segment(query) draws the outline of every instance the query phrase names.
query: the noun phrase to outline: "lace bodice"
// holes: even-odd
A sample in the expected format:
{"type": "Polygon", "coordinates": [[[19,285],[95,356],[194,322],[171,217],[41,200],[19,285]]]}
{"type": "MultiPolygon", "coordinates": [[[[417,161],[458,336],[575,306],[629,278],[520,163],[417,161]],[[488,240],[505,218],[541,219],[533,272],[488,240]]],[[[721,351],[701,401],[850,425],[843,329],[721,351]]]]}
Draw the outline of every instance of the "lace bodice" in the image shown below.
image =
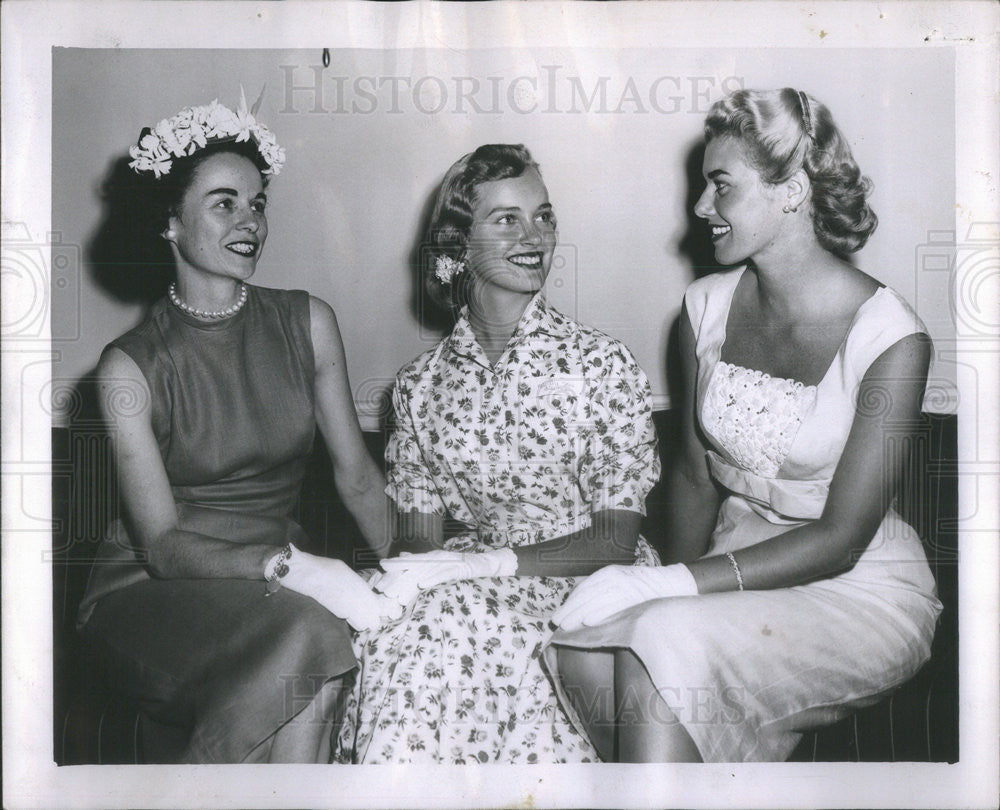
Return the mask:
{"type": "Polygon", "coordinates": [[[822,379],[814,386],[728,363],[722,359],[728,315],[735,290],[746,268],[709,275],[689,285],[684,304],[694,332],[697,364],[697,414],[707,442],[713,478],[773,519],[818,517],[854,421],[859,387],[871,364],[889,347],[907,335],[927,331],[914,312],[896,292],[883,286],[859,307],[844,339],[822,379]]]}
{"type": "Polygon", "coordinates": [[[816,396],[816,386],[807,386],[795,380],[774,377],[763,372],[719,361],[706,391],[702,414],[705,427],[720,443],[725,451],[741,466],[760,476],[776,477],[802,422],[802,414],[810,408],[816,396]]]}

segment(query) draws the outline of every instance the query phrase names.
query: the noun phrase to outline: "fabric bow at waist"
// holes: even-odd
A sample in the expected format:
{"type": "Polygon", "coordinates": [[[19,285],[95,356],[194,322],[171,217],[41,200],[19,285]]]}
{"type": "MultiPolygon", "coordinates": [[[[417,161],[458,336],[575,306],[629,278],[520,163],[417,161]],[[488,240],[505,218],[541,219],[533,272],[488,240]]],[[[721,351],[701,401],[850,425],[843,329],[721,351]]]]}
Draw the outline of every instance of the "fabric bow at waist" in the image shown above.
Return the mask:
{"type": "Polygon", "coordinates": [[[716,481],[731,492],[744,498],[756,512],[766,519],[813,520],[821,516],[827,499],[830,479],[810,480],[771,478],[760,476],[730,464],[710,449],[707,453],[711,474],[716,481]]]}

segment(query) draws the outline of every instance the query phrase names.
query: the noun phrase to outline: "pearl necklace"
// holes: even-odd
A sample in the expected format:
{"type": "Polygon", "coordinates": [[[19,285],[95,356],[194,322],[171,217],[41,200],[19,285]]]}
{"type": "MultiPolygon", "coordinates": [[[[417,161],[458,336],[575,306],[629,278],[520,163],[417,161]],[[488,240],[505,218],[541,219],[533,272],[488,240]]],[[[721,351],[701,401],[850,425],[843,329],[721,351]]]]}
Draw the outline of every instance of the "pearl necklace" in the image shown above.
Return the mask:
{"type": "Polygon", "coordinates": [[[177,292],[175,282],[171,282],[168,288],[168,296],[173,305],[183,312],[202,319],[218,320],[230,317],[239,312],[247,300],[248,290],[247,285],[241,282],[239,295],[236,303],[222,310],[210,311],[204,311],[193,308],[181,300],[177,292]]]}

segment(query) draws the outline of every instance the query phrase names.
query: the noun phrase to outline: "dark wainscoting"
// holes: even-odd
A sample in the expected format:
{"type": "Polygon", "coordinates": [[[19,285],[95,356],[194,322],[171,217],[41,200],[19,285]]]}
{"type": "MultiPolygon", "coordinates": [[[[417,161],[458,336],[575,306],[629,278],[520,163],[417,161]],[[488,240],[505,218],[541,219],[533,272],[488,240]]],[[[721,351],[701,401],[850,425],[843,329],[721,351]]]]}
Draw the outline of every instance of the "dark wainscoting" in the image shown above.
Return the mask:
{"type": "MultiPolygon", "coordinates": [[[[108,687],[100,667],[74,629],[74,619],[101,531],[118,513],[118,493],[108,439],[99,422],[79,420],[70,427],[53,430],[53,469],[54,759],[59,764],[130,763],[157,760],[150,740],[164,741],[164,729],[158,727],[152,735],[136,710],[108,687]]],[[[790,759],[794,761],[958,761],[957,565],[957,445],[955,416],[924,415],[911,448],[909,469],[897,498],[897,508],[924,538],[945,607],[934,642],[932,658],[912,680],[874,706],[856,713],[833,726],[808,732],[790,759]]],[[[315,543],[314,551],[348,560],[361,569],[375,564],[351,518],[335,494],[331,466],[321,442],[317,441],[296,515],[315,543]]],[[[666,506],[662,482],[649,495],[642,533],[654,544],[660,543],[666,506]]],[[[674,445],[674,420],[669,410],[655,414],[664,466],[669,465],[674,445]]],[[[364,436],[374,456],[381,459],[385,435],[374,431],[364,436]]]]}

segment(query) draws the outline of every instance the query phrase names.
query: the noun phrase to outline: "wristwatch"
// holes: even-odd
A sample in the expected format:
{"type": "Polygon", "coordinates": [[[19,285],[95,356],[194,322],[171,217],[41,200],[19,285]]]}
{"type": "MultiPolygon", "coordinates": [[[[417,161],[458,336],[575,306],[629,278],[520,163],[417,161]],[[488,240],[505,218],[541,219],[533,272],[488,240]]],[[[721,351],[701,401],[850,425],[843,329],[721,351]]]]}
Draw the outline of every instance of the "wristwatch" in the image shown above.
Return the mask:
{"type": "Polygon", "coordinates": [[[265,596],[269,596],[278,591],[281,587],[281,579],[288,574],[289,570],[288,562],[292,555],[292,546],[289,543],[269,559],[265,566],[264,572],[265,588],[265,596]]]}

